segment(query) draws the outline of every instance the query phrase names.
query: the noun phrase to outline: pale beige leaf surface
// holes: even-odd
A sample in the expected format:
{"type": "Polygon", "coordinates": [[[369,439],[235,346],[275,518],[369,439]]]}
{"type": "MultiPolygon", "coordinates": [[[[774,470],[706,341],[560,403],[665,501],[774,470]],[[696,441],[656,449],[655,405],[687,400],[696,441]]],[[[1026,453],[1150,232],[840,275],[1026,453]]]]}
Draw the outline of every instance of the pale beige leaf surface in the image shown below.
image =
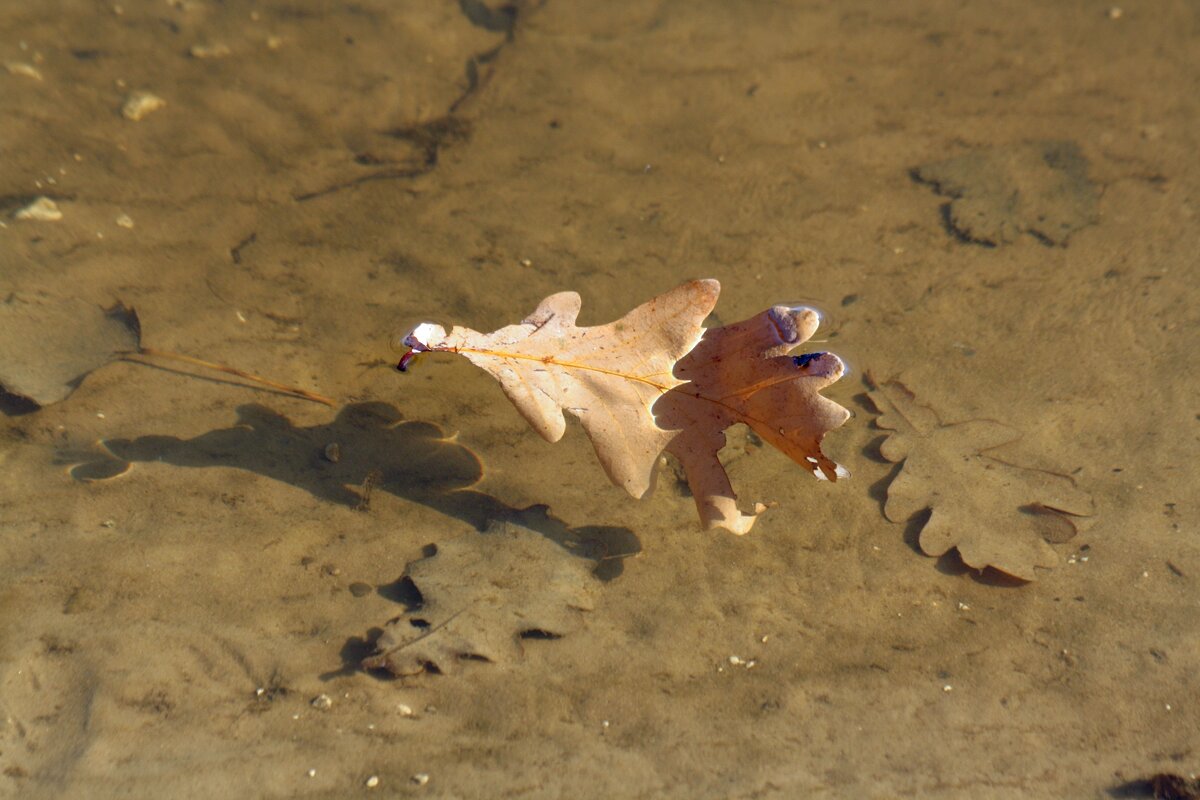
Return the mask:
{"type": "Polygon", "coordinates": [[[520,656],[522,634],[561,636],[577,630],[583,623],[583,612],[592,610],[600,581],[593,576],[594,561],[573,554],[538,533],[512,523],[501,523],[481,535],[473,534],[438,544],[436,554],[409,564],[406,574],[421,594],[421,603],[388,624],[376,644],[376,652],[362,662],[366,669],[384,669],[398,675],[410,675],[433,669],[443,674],[455,671],[464,660],[482,660],[495,663],[511,662],[520,656]]]}
{"type": "Polygon", "coordinates": [[[715,304],[720,286],[714,279],[688,282],[640,306],[616,322],[587,329],[574,326],[581,298],[571,291],[550,296],[524,322],[487,334],[456,326],[449,332],[428,322],[418,326],[404,339],[414,352],[439,351],[461,354],[493,375],[535,430],[552,442],[564,434],[564,410],[579,417],[609,478],[638,498],[650,488],[656,461],[665,448],[681,460],[704,527],[724,527],[738,534],[749,531],[756,514],[743,514],[718,456],[727,426],[742,422],[819,477],[832,481],[849,474],[824,456],[819,445],[826,432],[843,424],[850,412],[818,393],[843,375],[844,363],[834,354],[816,353],[793,359],[785,354],[812,336],[820,321],[813,309],[777,306],[742,322],[705,331],[700,325],[715,304]]]}
{"type": "Polygon", "coordinates": [[[565,430],[564,410],[579,418],[609,478],[638,499],[650,489],[655,462],[673,434],[656,425],[649,408],[665,392],[682,382],[671,374],[676,361],[694,347],[703,333],[702,322],[715,305],[720,286],[714,279],[688,282],[639,306],[612,324],[581,328],[574,325],[582,302],[574,291],[548,296],[526,320],[486,334],[456,325],[450,332],[429,323],[418,326],[405,340],[414,351],[445,351],[458,353],[491,374],[532,427],[548,441],[559,441],[565,430]]]}
{"type": "Polygon", "coordinates": [[[980,570],[990,567],[1022,580],[1034,580],[1037,568],[1055,567],[1059,557],[1046,540],[1065,541],[1075,534],[1077,520],[1094,514],[1093,500],[1066,475],[1014,465],[987,454],[989,450],[1019,439],[1019,432],[992,420],[974,420],[944,425],[933,410],[919,403],[911,391],[898,381],[877,382],[867,376],[874,387],[867,395],[880,414],[875,424],[891,432],[880,449],[883,456],[894,463],[903,462],[903,468],[888,487],[884,513],[891,522],[902,522],[929,508],[931,514],[920,532],[919,545],[925,554],[937,557],[956,547],[965,565],[980,570]]]}

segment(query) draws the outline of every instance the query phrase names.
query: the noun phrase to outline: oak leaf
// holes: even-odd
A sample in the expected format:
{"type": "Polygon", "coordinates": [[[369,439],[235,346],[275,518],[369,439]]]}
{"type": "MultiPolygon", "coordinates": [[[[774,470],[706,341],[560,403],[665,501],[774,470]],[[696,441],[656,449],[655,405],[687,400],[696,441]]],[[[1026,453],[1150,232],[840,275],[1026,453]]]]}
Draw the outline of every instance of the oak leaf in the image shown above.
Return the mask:
{"type": "Polygon", "coordinates": [[[497,523],[486,534],[472,534],[438,544],[434,554],[409,564],[405,575],[419,593],[420,601],[387,625],[376,643],[376,652],[362,662],[366,669],[384,669],[397,675],[411,675],[426,671],[453,672],[465,659],[501,663],[516,660],[521,654],[521,639],[534,637],[557,638],[577,630],[583,623],[583,612],[593,610],[601,582],[592,574],[597,562],[571,553],[537,533],[514,523],[497,523]]]}
{"type": "Polygon", "coordinates": [[[1078,522],[1094,513],[1092,497],[1078,488],[1070,477],[1053,472],[1014,465],[990,454],[991,450],[1020,439],[1019,432],[994,420],[978,419],[944,425],[934,410],[918,402],[912,392],[899,381],[878,382],[868,376],[872,389],[867,395],[880,414],[875,424],[890,433],[879,449],[886,460],[904,465],[888,487],[884,513],[891,522],[904,522],[925,509],[930,513],[919,534],[919,546],[925,554],[938,557],[955,548],[966,565],[979,571],[988,567],[1026,581],[1036,578],[1036,569],[1056,566],[1058,555],[1046,541],[1063,542],[1075,535],[1078,522]]]}
{"type": "Polygon", "coordinates": [[[714,307],[720,288],[716,280],[698,280],[684,284],[635,308],[618,322],[583,328],[574,325],[582,302],[574,291],[548,296],[526,320],[488,334],[457,326],[450,331],[431,323],[421,323],[403,340],[412,349],[399,364],[402,371],[415,354],[433,351],[458,353],[490,373],[533,428],[549,441],[558,441],[565,431],[564,410],[579,418],[610,480],[639,499],[651,488],[658,459],[665,449],[681,460],[704,527],[724,527],[738,534],[748,532],[756,516],[739,512],[735,495],[718,457],[727,427],[741,421],[820,478],[834,481],[849,474],[821,453],[823,434],[845,422],[850,413],[818,392],[844,374],[844,364],[832,353],[812,353],[792,358],[785,354],[811,337],[820,320],[813,309],[777,306],[740,323],[706,330],[700,324],[714,307]]]}
{"type": "Polygon", "coordinates": [[[674,375],[689,381],[664,394],[654,406],[659,425],[677,432],[666,448],[681,461],[704,527],[723,527],[740,534],[750,530],[756,515],[739,512],[735,495],[717,455],[725,443],[724,429],[738,422],[745,423],[761,437],[822,479],[833,481],[850,474],[823,454],[820,444],[825,433],[841,425],[851,416],[846,409],[818,393],[844,375],[843,361],[832,353],[812,353],[793,358],[785,354],[811,337],[819,325],[820,315],[811,308],[776,306],[744,321],[706,331],[700,343],[677,364],[674,375]]]}
{"type": "Polygon", "coordinates": [[[136,311],[118,303],[107,310],[79,299],[13,293],[0,303],[0,398],[5,393],[19,397],[34,408],[58,402],[68,397],[88,374],[107,363],[139,350],[141,331],[136,311]]]}

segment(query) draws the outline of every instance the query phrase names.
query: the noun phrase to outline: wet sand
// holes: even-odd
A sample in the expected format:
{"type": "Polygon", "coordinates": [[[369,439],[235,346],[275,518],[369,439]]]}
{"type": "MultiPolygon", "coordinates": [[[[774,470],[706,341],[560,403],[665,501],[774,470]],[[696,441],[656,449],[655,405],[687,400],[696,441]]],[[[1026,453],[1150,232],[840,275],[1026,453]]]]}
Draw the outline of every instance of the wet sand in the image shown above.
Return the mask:
{"type": "MultiPolygon", "coordinates": [[[[118,6],[73,0],[2,7],[0,298],[136,306],[145,345],[229,364],[337,398],[339,410],[178,369],[117,362],[93,372],[66,401],[0,419],[0,797],[347,797],[1086,797],[1137,796],[1146,775],[1200,770],[1200,548],[1196,539],[1199,115],[1192,6],[1004,3],[519,3],[510,14],[467,3],[123,2],[118,6]],[[604,322],[693,276],[722,281],[717,322],[734,322],[779,301],[813,301],[829,311],[826,344],[856,369],[825,393],[857,413],[825,446],[854,476],[830,486],[767,448],[735,447],[728,467],[744,504],[774,503],[747,538],[697,530],[692,501],[667,472],[652,497],[635,502],[607,482],[577,425],[555,446],[536,437],[485,374],[449,358],[397,375],[388,341],[422,318],[490,330],[521,319],[551,291],[578,290],[585,324],[604,322]],[[882,509],[896,466],[883,459],[863,376],[898,377],[944,420],[997,419],[1023,434],[998,457],[1070,476],[1097,501],[1088,529],[1054,546],[1060,565],[1021,585],[919,553],[916,522],[891,524],[882,509]],[[405,613],[404,569],[438,543],[466,540],[500,520],[565,543],[583,538],[605,555],[593,609],[562,639],[520,639],[516,657],[392,681],[358,668],[382,624],[405,613]],[[62,220],[13,220],[11,213],[44,195],[56,201],[62,220]],[[134,121],[121,110],[133,92],[151,92],[166,104],[134,121]]],[[[520,592],[488,622],[515,634],[520,592]]]]}

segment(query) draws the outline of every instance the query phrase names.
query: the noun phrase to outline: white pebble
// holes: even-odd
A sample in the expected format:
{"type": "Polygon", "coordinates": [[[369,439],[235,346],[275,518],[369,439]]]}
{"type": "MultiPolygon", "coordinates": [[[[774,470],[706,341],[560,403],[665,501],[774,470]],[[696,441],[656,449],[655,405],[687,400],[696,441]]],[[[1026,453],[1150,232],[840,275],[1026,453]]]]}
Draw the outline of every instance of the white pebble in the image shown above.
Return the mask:
{"type": "Polygon", "coordinates": [[[18,210],[12,215],[15,220],[60,221],[64,216],[54,201],[47,197],[43,196],[38,198],[28,205],[18,210]]]}
{"type": "Polygon", "coordinates": [[[307,772],[308,777],[312,778],[316,776],[317,772],[318,771],[314,768],[310,768],[307,772]]]}
{"type": "Polygon", "coordinates": [[[945,684],[942,688],[943,692],[948,693],[952,691],[953,687],[949,684],[945,684]]]}
{"type": "Polygon", "coordinates": [[[327,694],[321,694],[311,699],[310,704],[311,706],[319,710],[327,710],[332,707],[333,701],[327,694]]]}
{"type": "Polygon", "coordinates": [[[412,782],[418,786],[424,786],[429,782],[430,778],[429,773],[417,773],[412,776],[412,782]]]}
{"type": "Polygon", "coordinates": [[[400,702],[397,706],[397,710],[400,715],[406,717],[413,717],[415,712],[409,705],[400,702]]]}
{"type": "Polygon", "coordinates": [[[150,92],[134,92],[128,96],[122,108],[121,112],[124,117],[132,121],[139,121],[151,113],[162,108],[166,105],[166,101],[150,92]]]}
{"type": "Polygon", "coordinates": [[[119,226],[127,229],[131,229],[134,227],[134,223],[132,219],[128,214],[122,213],[116,217],[115,223],[119,226]]]}
{"type": "Polygon", "coordinates": [[[366,779],[365,784],[366,788],[374,788],[378,786],[380,782],[379,776],[373,775],[366,779]]]}
{"type": "Polygon", "coordinates": [[[42,73],[34,65],[24,62],[6,62],[5,66],[9,74],[26,77],[39,81],[43,80],[42,73]]]}
{"type": "Polygon", "coordinates": [[[207,44],[198,44],[190,46],[189,53],[193,58],[201,59],[220,58],[225,57],[231,54],[230,48],[223,44],[205,45],[207,44]]]}

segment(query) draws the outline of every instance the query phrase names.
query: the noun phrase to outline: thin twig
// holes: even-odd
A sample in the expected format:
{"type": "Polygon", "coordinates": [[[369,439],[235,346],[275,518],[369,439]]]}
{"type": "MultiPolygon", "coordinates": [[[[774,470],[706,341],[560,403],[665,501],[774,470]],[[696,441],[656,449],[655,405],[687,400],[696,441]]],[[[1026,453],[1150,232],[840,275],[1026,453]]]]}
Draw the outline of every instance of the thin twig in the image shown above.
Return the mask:
{"type": "Polygon", "coordinates": [[[189,356],[148,347],[142,347],[137,351],[138,355],[176,361],[229,374],[280,391],[335,408],[338,404],[333,399],[299,388],[280,383],[239,369],[189,356]]]}

